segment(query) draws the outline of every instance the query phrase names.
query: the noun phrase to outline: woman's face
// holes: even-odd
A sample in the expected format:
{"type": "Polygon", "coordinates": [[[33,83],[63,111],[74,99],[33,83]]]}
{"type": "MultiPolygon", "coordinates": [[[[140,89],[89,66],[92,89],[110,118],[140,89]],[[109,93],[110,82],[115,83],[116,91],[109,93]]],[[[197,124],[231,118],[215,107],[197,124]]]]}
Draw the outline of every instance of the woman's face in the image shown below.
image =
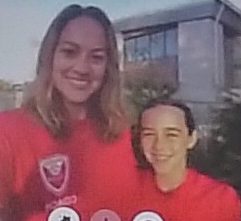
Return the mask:
{"type": "Polygon", "coordinates": [[[107,62],[107,44],[104,29],[96,20],[86,16],[82,16],[70,21],[63,30],[61,34],[54,54],[52,78],[54,87],[60,92],[63,97],[65,103],[78,104],[85,104],[91,96],[101,87],[106,70],[107,62]]]}

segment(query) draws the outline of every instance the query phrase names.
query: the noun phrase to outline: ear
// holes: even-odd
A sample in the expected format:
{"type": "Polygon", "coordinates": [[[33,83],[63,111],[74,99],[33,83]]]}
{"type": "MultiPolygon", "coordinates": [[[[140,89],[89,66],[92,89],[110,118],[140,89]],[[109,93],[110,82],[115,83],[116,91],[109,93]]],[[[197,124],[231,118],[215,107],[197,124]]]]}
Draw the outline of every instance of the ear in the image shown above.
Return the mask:
{"type": "Polygon", "coordinates": [[[198,138],[197,132],[195,129],[189,137],[188,145],[187,149],[193,149],[197,142],[198,138]]]}

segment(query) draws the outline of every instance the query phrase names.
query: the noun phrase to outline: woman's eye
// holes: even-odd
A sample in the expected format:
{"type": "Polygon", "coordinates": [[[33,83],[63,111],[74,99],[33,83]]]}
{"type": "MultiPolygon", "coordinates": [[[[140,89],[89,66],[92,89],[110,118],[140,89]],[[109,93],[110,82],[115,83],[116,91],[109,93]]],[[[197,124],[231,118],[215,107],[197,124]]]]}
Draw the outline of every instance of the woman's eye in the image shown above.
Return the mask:
{"type": "Polygon", "coordinates": [[[65,56],[70,57],[75,55],[75,50],[66,48],[62,48],[64,49],[60,49],[60,52],[65,55],[65,56]]]}
{"type": "Polygon", "coordinates": [[[103,62],[105,60],[106,56],[101,54],[102,55],[97,54],[93,54],[95,55],[92,55],[92,60],[95,62],[103,62]]]}

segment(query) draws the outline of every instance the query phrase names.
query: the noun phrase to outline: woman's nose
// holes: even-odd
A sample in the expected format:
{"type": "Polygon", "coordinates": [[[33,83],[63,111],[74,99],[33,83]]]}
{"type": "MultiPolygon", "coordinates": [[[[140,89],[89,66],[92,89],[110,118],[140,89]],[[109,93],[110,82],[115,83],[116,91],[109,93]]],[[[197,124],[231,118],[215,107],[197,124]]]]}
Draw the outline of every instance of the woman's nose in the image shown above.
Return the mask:
{"type": "Polygon", "coordinates": [[[89,60],[88,62],[88,57],[85,55],[81,55],[77,57],[75,61],[73,69],[76,73],[83,74],[88,74],[90,69],[89,60]]]}

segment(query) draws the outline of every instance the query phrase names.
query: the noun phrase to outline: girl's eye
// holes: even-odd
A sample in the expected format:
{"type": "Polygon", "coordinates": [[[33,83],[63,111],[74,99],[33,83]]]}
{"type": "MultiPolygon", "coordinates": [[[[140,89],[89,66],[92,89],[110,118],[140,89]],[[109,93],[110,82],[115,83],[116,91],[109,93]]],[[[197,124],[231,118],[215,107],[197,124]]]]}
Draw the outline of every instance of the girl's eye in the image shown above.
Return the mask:
{"type": "Polygon", "coordinates": [[[154,136],[154,134],[153,133],[145,132],[141,134],[143,135],[141,136],[147,136],[145,137],[150,136],[154,136]]]}
{"type": "Polygon", "coordinates": [[[167,136],[170,137],[174,138],[178,137],[178,134],[170,133],[168,133],[167,136]]]}

